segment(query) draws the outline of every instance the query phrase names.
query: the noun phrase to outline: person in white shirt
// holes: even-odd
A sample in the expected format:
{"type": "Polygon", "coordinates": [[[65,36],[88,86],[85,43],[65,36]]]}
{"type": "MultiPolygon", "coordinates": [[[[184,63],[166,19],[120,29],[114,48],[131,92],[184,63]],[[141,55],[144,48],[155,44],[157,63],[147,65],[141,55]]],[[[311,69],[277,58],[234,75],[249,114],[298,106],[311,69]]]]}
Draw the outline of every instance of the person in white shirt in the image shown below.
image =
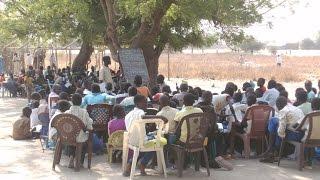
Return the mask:
{"type": "Polygon", "coordinates": [[[111,83],[114,88],[113,78],[112,80],[112,78],[111,71],[109,67],[110,64],[111,66],[111,61],[109,56],[104,56],[103,59],[103,64],[104,64],[100,70],[99,73],[99,82],[103,84],[103,85],[101,86],[105,88],[107,83],[111,83]]]}
{"type": "Polygon", "coordinates": [[[280,93],[279,92],[276,88],[277,82],[274,80],[270,80],[268,83],[268,90],[266,90],[266,91],[263,95],[263,97],[257,99],[258,103],[260,101],[268,103],[271,107],[275,108],[276,104],[276,101],[279,96],[280,93]]]}
{"type": "Polygon", "coordinates": [[[179,112],[180,111],[176,109],[169,106],[170,102],[170,100],[168,96],[166,95],[161,95],[159,101],[161,110],[155,115],[160,116],[161,116],[165,117],[168,121],[165,126],[165,133],[175,133],[176,128],[176,121],[174,121],[175,116],[177,112],[179,112]]]}
{"type": "MultiPolygon", "coordinates": [[[[259,161],[262,162],[267,163],[271,163],[275,162],[274,152],[275,148],[280,146],[280,143],[283,138],[285,138],[290,141],[296,141],[300,142],[301,140],[303,141],[305,133],[301,132],[291,131],[300,124],[304,117],[304,114],[301,109],[290,104],[288,104],[287,99],[286,97],[281,96],[277,99],[276,104],[277,108],[279,112],[277,117],[274,117],[270,119],[268,124],[269,138],[269,142],[267,151],[262,155],[263,158],[259,161]]],[[[307,126],[305,130],[307,131],[307,126]]]]}
{"type": "Polygon", "coordinates": [[[33,56],[29,53],[27,53],[26,63],[27,69],[29,66],[33,66],[33,56]]]}
{"type": "Polygon", "coordinates": [[[283,62],[282,56],[279,54],[276,56],[276,63],[278,67],[281,67],[283,62]]]}
{"type": "Polygon", "coordinates": [[[131,86],[128,90],[129,96],[122,100],[120,104],[120,105],[125,107],[128,106],[134,105],[134,96],[138,95],[137,94],[137,89],[135,87],[131,86]]]}
{"type": "Polygon", "coordinates": [[[41,123],[38,117],[38,113],[39,101],[34,101],[32,104],[33,108],[32,106],[32,112],[30,116],[30,127],[31,129],[37,126],[37,125],[41,125],[41,123]]]}
{"type": "Polygon", "coordinates": [[[61,91],[61,86],[59,85],[53,85],[52,90],[53,91],[49,94],[48,99],[48,105],[49,117],[51,118],[53,116],[55,109],[56,104],[55,103],[57,102],[50,102],[53,100],[50,98],[58,98],[61,91]]]}
{"type": "MultiPolygon", "coordinates": [[[[92,123],[93,125],[93,120],[90,118],[88,113],[86,109],[81,108],[80,106],[82,102],[82,96],[79,94],[75,93],[72,97],[72,104],[73,104],[68,111],[64,112],[67,113],[72,114],[78,117],[84,123],[86,130],[93,130],[92,123]]],[[[76,141],[79,142],[86,142],[88,139],[89,135],[88,131],[81,130],[79,134],[76,138],[76,141]]],[[[74,162],[73,164],[75,153],[75,148],[76,147],[72,146],[70,148],[70,153],[71,159],[70,157],[69,167],[72,168],[74,167],[74,162]]],[[[81,158],[81,164],[85,163],[84,162],[84,159],[87,147],[87,145],[86,145],[84,146],[83,146],[81,158]]]]}
{"type": "MultiPolygon", "coordinates": [[[[248,105],[247,104],[243,104],[241,103],[242,97],[242,93],[240,92],[236,92],[233,97],[234,103],[232,105],[234,112],[234,116],[232,113],[230,106],[227,106],[226,111],[226,115],[230,115],[227,118],[228,123],[228,127],[227,129],[229,133],[231,131],[232,123],[237,121],[241,123],[246,111],[248,107],[248,105]],[[235,118],[236,116],[236,120],[235,118]]],[[[246,100],[247,102],[247,99],[246,100]]]]}
{"type": "MultiPolygon", "coordinates": [[[[131,133],[128,138],[137,138],[139,137],[138,134],[134,134],[134,133],[135,132],[130,130],[132,124],[136,121],[140,120],[145,114],[144,110],[148,109],[147,108],[147,100],[145,96],[140,95],[136,95],[134,98],[134,102],[136,107],[125,116],[125,122],[126,130],[129,131],[129,129],[131,133]]],[[[145,168],[147,164],[152,158],[154,154],[154,152],[146,152],[144,153],[140,153],[141,158],[140,169],[141,175],[146,175],[145,168]]],[[[129,153],[128,162],[128,166],[127,166],[125,171],[122,175],[126,177],[130,176],[132,159],[132,153],[129,153]]]]}

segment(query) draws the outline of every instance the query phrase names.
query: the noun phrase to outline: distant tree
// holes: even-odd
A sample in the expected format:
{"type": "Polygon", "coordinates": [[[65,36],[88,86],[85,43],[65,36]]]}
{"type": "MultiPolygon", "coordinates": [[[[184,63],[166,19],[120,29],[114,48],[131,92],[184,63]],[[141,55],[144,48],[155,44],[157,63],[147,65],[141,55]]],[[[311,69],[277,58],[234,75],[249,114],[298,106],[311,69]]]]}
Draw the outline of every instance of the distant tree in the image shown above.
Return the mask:
{"type": "Polygon", "coordinates": [[[309,50],[317,48],[316,47],[316,45],[314,41],[309,38],[305,38],[307,39],[303,39],[301,43],[301,49],[305,50],[309,50]]]}
{"type": "Polygon", "coordinates": [[[261,42],[258,41],[252,37],[248,37],[240,46],[240,49],[246,52],[249,52],[258,51],[264,48],[265,46],[265,44],[261,42]]]}

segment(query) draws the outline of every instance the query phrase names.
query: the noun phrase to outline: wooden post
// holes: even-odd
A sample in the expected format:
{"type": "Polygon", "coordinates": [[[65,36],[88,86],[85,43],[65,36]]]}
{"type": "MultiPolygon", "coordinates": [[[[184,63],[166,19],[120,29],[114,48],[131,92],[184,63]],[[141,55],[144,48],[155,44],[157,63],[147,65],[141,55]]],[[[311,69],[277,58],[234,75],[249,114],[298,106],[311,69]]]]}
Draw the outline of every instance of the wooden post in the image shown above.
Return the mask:
{"type": "Polygon", "coordinates": [[[71,67],[72,61],[71,63],[72,59],[71,61],[72,57],[71,49],[69,49],[69,67],[71,67]]]}
{"type": "Polygon", "coordinates": [[[170,82],[170,49],[168,46],[167,57],[167,63],[168,67],[167,68],[168,79],[170,82]]]}

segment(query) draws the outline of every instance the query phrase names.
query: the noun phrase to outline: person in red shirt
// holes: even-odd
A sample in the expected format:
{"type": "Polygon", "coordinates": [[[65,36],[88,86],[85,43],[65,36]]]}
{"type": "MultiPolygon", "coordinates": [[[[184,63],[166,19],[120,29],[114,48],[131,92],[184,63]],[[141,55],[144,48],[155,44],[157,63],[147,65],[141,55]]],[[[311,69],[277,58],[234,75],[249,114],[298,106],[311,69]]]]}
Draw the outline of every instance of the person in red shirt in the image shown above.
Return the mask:
{"type": "Polygon", "coordinates": [[[264,86],[265,82],[265,79],[263,78],[259,78],[257,82],[257,85],[258,87],[255,92],[256,92],[258,98],[261,97],[262,97],[266,90],[266,87],[264,86]]]}

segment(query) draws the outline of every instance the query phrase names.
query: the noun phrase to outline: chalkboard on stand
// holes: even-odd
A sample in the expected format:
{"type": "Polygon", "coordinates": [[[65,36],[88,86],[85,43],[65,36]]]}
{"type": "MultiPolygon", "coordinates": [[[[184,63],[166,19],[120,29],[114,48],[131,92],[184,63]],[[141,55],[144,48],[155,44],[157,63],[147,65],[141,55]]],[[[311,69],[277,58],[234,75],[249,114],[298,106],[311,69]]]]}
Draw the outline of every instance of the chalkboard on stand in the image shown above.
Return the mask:
{"type": "Polygon", "coordinates": [[[147,68],[143,54],[141,50],[142,49],[120,49],[118,52],[120,62],[123,74],[127,82],[133,84],[135,76],[138,75],[142,76],[143,84],[148,85],[149,83],[149,77],[147,68]]]}

